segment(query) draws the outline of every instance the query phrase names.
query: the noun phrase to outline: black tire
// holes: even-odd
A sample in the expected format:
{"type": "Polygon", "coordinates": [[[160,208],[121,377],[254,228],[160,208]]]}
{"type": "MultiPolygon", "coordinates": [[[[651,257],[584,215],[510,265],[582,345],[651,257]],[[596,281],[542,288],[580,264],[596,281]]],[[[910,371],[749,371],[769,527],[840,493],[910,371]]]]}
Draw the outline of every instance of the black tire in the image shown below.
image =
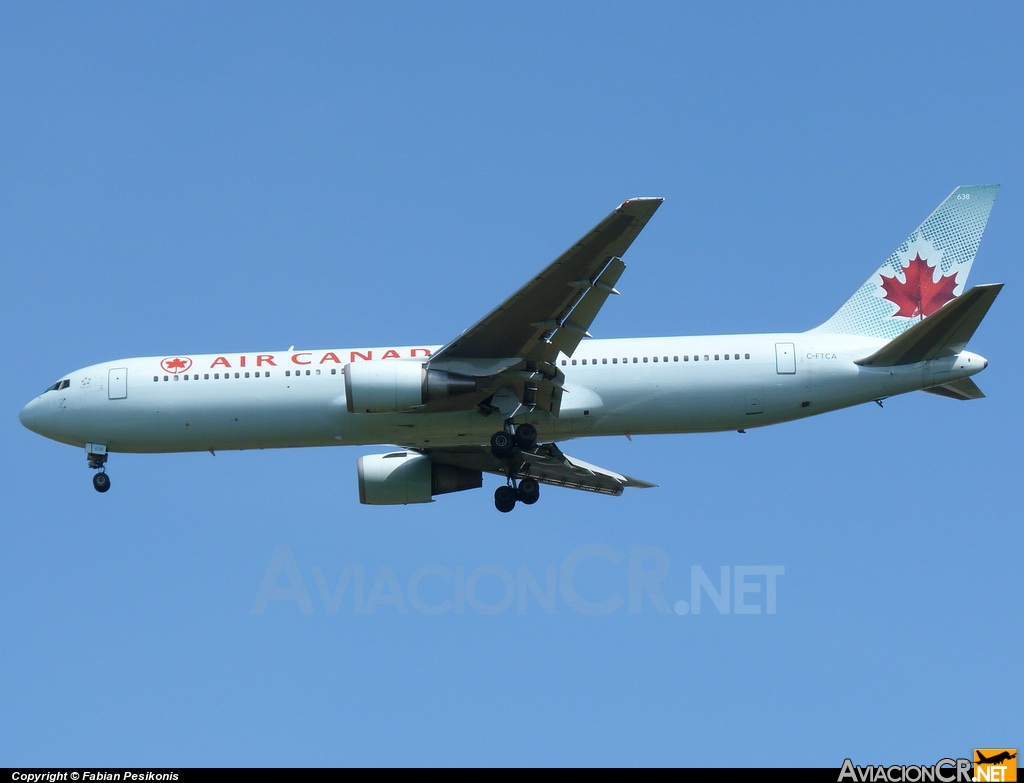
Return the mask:
{"type": "Polygon", "coordinates": [[[511,456],[515,447],[515,441],[512,435],[502,430],[491,435],[490,445],[493,456],[499,459],[505,459],[511,456]]]}
{"type": "Polygon", "coordinates": [[[528,422],[517,426],[515,433],[515,439],[518,446],[524,451],[531,451],[536,447],[538,435],[536,427],[528,422]]]}
{"type": "Polygon", "coordinates": [[[100,493],[104,493],[108,491],[110,487],[110,477],[105,473],[94,473],[93,480],[94,489],[100,493]]]}
{"type": "Polygon", "coordinates": [[[529,505],[536,503],[539,498],[540,490],[539,482],[531,478],[524,478],[519,483],[517,495],[517,499],[524,504],[529,505]]]}
{"type": "Polygon", "coordinates": [[[516,502],[516,490],[506,484],[498,487],[494,493],[494,501],[496,509],[503,513],[508,513],[514,509],[516,502]]]}

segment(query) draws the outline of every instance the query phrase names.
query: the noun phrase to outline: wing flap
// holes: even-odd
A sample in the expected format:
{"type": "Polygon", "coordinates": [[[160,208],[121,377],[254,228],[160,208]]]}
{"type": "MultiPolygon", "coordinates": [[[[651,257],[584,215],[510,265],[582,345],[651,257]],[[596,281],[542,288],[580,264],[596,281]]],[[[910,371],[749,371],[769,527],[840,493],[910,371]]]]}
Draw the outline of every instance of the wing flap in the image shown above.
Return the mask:
{"type": "Polygon", "coordinates": [[[599,467],[564,454],[555,444],[545,444],[537,448],[535,452],[521,454],[526,467],[525,474],[545,484],[618,496],[628,487],[643,488],[651,488],[657,485],[599,467]]]}
{"type": "MultiPolygon", "coordinates": [[[[518,477],[528,476],[544,484],[617,496],[626,488],[650,488],[658,485],[593,465],[565,454],[554,444],[542,444],[533,452],[520,454],[514,467],[518,477]]],[[[473,470],[480,470],[502,476],[507,475],[505,462],[494,457],[488,447],[467,446],[447,449],[427,449],[422,451],[435,462],[473,470]]]]}
{"type": "Polygon", "coordinates": [[[620,258],[616,257],[611,259],[605,268],[595,280],[585,280],[573,285],[580,285],[581,293],[574,301],[570,309],[560,318],[552,335],[548,338],[556,354],[560,352],[566,355],[572,355],[582,338],[591,336],[588,331],[599,311],[609,296],[618,293],[614,287],[626,267],[620,258]]]}

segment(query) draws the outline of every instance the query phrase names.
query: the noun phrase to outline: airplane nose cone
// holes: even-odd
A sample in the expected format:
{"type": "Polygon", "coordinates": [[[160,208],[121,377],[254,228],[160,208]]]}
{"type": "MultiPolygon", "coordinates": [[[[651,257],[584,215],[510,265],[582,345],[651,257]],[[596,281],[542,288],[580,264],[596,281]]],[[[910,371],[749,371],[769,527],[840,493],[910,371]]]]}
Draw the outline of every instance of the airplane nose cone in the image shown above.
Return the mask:
{"type": "Polygon", "coordinates": [[[39,434],[43,434],[41,430],[42,407],[41,402],[38,398],[25,405],[19,413],[19,419],[23,426],[30,430],[39,434]]]}
{"type": "Polygon", "coordinates": [[[19,420],[22,424],[22,425],[31,430],[33,429],[31,425],[32,417],[32,411],[33,403],[31,402],[22,408],[19,414],[19,420]]]}

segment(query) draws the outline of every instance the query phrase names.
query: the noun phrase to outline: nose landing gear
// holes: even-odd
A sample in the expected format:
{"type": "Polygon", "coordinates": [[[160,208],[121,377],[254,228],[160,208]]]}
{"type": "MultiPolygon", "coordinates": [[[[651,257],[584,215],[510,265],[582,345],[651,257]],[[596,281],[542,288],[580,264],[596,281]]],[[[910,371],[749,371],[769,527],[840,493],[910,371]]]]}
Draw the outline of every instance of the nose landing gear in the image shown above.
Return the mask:
{"type": "Polygon", "coordinates": [[[108,457],[105,445],[88,443],[86,446],[86,452],[89,469],[100,471],[93,476],[93,484],[94,488],[97,492],[104,493],[108,491],[111,483],[109,477],[105,472],[105,464],[108,457]]]}

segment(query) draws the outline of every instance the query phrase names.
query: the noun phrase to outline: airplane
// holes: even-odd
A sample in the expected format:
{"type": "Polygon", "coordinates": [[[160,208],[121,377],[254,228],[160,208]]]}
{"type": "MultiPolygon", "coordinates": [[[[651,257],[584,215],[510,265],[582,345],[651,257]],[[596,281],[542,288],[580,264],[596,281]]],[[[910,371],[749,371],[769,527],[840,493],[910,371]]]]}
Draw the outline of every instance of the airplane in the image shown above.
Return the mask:
{"type": "Polygon", "coordinates": [[[344,445],[397,444],[398,450],[358,458],[358,500],[369,505],[422,504],[439,495],[482,487],[484,472],[505,478],[493,495],[499,512],[538,502],[541,483],[610,495],[657,485],[565,455],[558,443],[582,437],[745,430],[798,419],[918,390],[965,401],[985,396],[970,377],[987,367],[987,360],[965,348],[1002,287],[1001,283],[964,289],[999,186],[958,186],[827,321],[805,332],[593,340],[589,329],[626,268],[621,258],[661,204],[662,198],[628,199],[503,303],[447,344],[385,347],[162,356],[115,360],[70,372],[25,406],[19,418],[28,429],[59,442],[84,448],[97,492],[111,488],[105,465],[110,453],[163,453],[344,445]]]}
{"type": "Polygon", "coordinates": [[[997,765],[1016,758],[1016,752],[1012,753],[1004,750],[990,758],[986,758],[980,751],[976,751],[977,759],[976,763],[981,764],[992,764],[997,765]]]}

